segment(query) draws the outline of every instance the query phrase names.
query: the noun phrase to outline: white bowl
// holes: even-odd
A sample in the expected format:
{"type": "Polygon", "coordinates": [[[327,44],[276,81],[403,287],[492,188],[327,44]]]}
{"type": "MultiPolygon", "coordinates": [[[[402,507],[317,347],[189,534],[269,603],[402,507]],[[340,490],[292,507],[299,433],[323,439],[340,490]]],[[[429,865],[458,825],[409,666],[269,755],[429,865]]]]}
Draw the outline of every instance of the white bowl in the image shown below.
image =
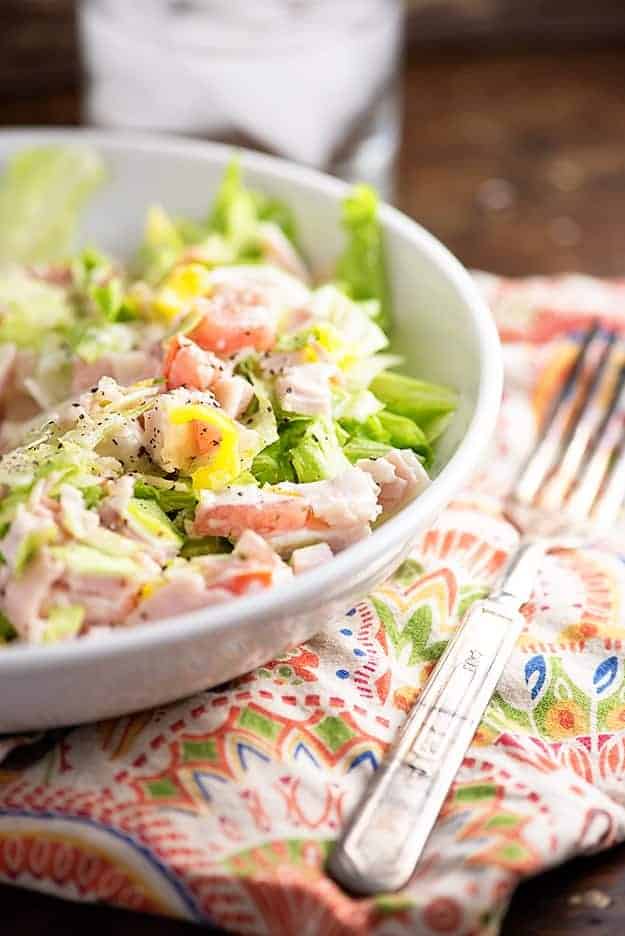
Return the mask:
{"type": "MultiPolygon", "coordinates": [[[[405,355],[407,372],[453,386],[461,395],[459,408],[439,447],[435,480],[425,492],[372,535],[336,557],[333,562],[278,589],[136,629],[119,631],[113,639],[83,640],[46,647],[15,646],[0,652],[0,731],[18,731],[95,720],[165,703],[220,683],[263,663],[288,648],[308,639],[388,576],[403,560],[421,532],[468,481],[485,454],[494,430],[502,384],[500,349],[492,319],[471,278],[455,258],[429,233],[390,206],[381,210],[394,304],[394,346],[405,355]]],[[[0,133],[0,164],[20,148],[47,143],[87,143],[97,147],[109,167],[110,181],[93,200],[82,224],[81,238],[118,254],[130,251],[140,238],[146,206],[156,201],[176,213],[198,216],[205,212],[232,150],[224,146],[178,139],[70,130],[20,130],[0,133]]],[[[286,199],[296,212],[303,248],[316,270],[330,269],[340,245],[340,203],[348,188],[337,180],[280,160],[246,152],[241,161],[250,184],[286,199]]]]}

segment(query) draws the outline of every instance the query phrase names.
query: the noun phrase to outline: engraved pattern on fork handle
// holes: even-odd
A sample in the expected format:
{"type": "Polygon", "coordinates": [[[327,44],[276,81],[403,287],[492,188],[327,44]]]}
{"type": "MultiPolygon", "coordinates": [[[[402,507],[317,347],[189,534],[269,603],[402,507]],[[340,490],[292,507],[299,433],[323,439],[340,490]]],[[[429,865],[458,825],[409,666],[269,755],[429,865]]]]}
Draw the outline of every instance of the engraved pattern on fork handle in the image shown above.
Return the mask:
{"type": "Polygon", "coordinates": [[[327,864],[330,874],[347,890],[360,895],[401,888],[412,875],[447,794],[523,625],[522,615],[507,606],[506,595],[475,603],[441,658],[423,694],[405,723],[389,756],[377,771],[327,864]]]}

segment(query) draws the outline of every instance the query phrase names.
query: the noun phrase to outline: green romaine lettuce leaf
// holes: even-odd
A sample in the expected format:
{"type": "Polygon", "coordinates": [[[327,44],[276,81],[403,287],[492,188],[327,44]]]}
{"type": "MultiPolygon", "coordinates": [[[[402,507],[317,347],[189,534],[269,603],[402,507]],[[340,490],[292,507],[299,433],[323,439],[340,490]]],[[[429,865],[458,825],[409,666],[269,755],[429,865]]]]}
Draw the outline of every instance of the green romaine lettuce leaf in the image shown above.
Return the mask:
{"type": "Polygon", "coordinates": [[[391,413],[409,418],[422,429],[430,444],[440,435],[457,406],[457,395],[450,388],[419,379],[384,371],[376,376],[369,388],[391,413]]]}
{"type": "Polygon", "coordinates": [[[379,305],[375,317],[376,323],[387,332],[391,324],[390,311],[390,296],[386,273],[382,232],[378,217],[378,199],[374,190],[366,185],[357,185],[345,200],[343,206],[343,226],[347,236],[347,243],[337,262],[336,277],[342,287],[352,299],[359,301],[366,300],[377,300],[379,305]]]}
{"type": "Polygon", "coordinates": [[[0,644],[7,643],[14,639],[18,635],[8,618],[4,613],[0,611],[0,644]]]}
{"type": "Polygon", "coordinates": [[[251,253],[251,259],[259,254],[256,244],[256,229],[258,218],[254,196],[243,185],[240,165],[237,159],[233,159],[226,168],[209,218],[209,228],[217,233],[222,234],[233,247],[239,260],[251,253]]]}
{"type": "Polygon", "coordinates": [[[135,481],[134,490],[135,497],[140,498],[154,500],[161,509],[167,514],[181,510],[194,509],[197,503],[197,498],[191,490],[180,490],[172,485],[168,488],[155,486],[139,479],[135,481]]]}
{"type": "Polygon", "coordinates": [[[180,555],[185,559],[189,559],[200,556],[227,553],[232,551],[232,544],[226,539],[220,537],[206,536],[198,538],[187,538],[184,543],[180,551],[180,555]]]}
{"type": "Polygon", "coordinates": [[[251,191],[251,194],[259,222],[271,222],[277,225],[294,246],[298,248],[296,220],[289,205],[281,200],[261,192],[251,191]]]}
{"type": "Polygon", "coordinates": [[[302,483],[330,478],[338,474],[348,463],[337,434],[337,429],[331,420],[323,418],[314,419],[302,418],[284,422],[280,428],[278,440],[257,455],[252,465],[252,474],[260,484],[275,484],[286,481],[293,481],[302,483]]]}

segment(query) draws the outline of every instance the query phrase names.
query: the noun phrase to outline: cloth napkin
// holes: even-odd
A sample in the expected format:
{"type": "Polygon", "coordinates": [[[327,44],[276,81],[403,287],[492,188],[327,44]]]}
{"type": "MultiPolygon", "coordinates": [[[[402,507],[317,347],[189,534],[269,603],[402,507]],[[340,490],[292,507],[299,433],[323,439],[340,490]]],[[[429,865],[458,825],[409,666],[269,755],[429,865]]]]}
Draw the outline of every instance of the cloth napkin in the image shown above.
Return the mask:
{"type": "Polygon", "coordinates": [[[402,893],[352,900],[324,875],[323,863],[341,826],[423,686],[464,610],[489,590],[518,539],[518,531],[502,516],[500,497],[536,433],[536,421],[570,361],[576,329],[598,316],[617,326],[625,325],[625,282],[605,282],[579,277],[510,281],[479,275],[504,339],[507,379],[504,405],[488,471],[444,513],[393,578],[317,638],[231,684],[168,707],[74,730],[50,742],[38,737],[28,746],[5,740],[0,776],[0,879],[83,901],[102,900],[134,909],[178,916],[247,934],[372,934],[376,936],[496,934],[512,891],[522,878],[579,854],[597,851],[625,838],[625,662],[623,653],[625,568],[618,544],[549,555],[525,611],[526,627],[460,771],[414,878],[402,893]]]}

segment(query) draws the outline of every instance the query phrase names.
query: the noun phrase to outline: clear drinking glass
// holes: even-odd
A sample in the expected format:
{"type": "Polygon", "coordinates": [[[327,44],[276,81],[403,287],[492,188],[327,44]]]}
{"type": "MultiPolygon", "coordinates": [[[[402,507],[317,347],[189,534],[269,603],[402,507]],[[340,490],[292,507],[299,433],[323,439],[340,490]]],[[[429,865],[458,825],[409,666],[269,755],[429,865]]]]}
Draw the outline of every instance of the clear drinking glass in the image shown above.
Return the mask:
{"type": "Polygon", "coordinates": [[[86,119],[96,125],[174,131],[253,147],[333,172],[349,180],[365,180],[376,186],[384,197],[390,197],[400,130],[399,85],[403,0],[104,0],[82,0],[80,21],[84,60],[87,70],[86,119]]]}

